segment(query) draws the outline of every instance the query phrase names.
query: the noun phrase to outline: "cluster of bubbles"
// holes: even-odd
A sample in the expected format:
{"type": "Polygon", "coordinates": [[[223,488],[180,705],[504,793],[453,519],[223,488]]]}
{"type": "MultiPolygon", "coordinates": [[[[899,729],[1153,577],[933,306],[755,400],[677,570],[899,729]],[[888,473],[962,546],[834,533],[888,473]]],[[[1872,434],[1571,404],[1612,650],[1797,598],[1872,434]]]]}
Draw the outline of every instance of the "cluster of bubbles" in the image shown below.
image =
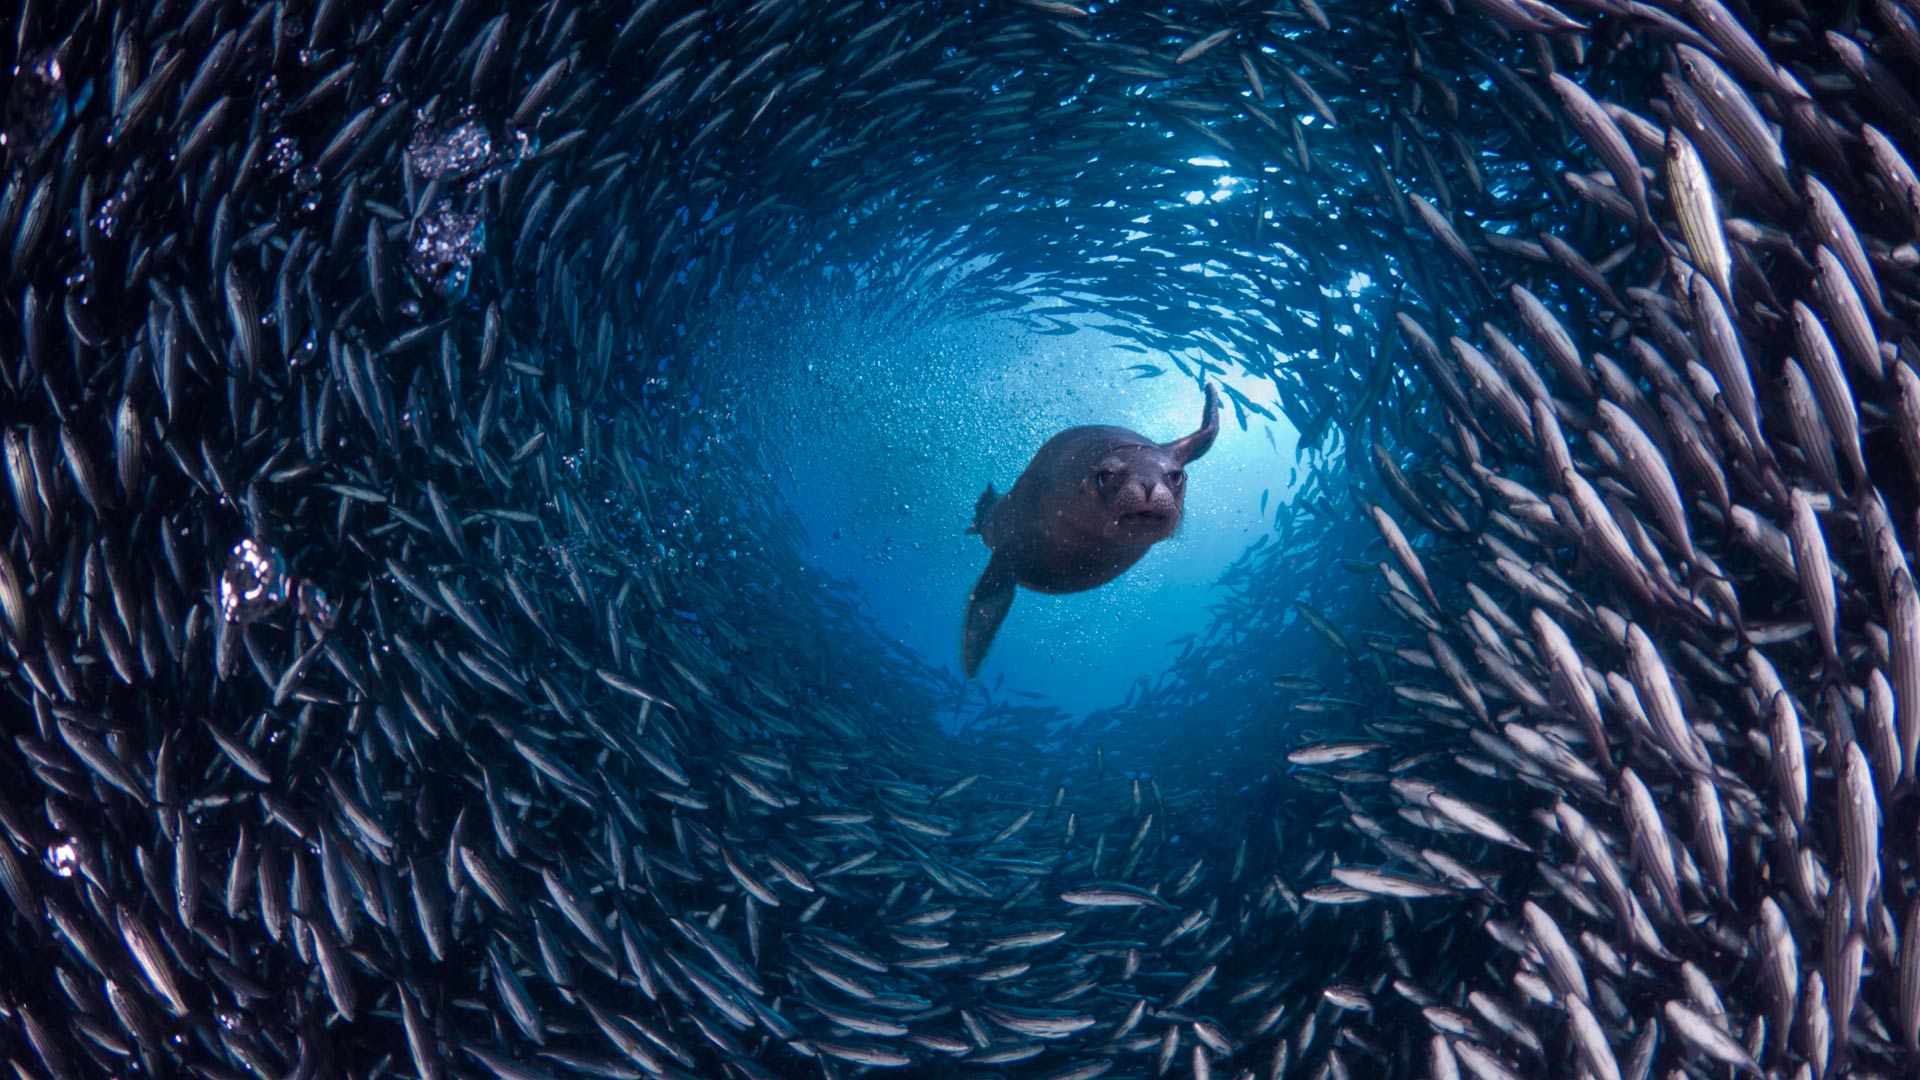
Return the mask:
{"type": "Polygon", "coordinates": [[[489,180],[517,164],[536,148],[528,132],[512,128],[498,145],[474,106],[469,106],[442,120],[431,108],[418,111],[407,149],[412,178],[438,190],[463,182],[456,195],[427,198],[431,205],[415,215],[408,237],[408,267],[442,300],[456,301],[466,296],[474,260],[484,252],[487,240],[484,216],[479,209],[478,193],[489,180]]]}
{"type": "Polygon", "coordinates": [[[485,125],[476,118],[474,109],[470,107],[446,122],[436,122],[432,113],[424,110],[416,117],[417,125],[408,143],[407,151],[414,173],[424,180],[458,179],[478,173],[494,159],[494,143],[485,125]]]}
{"type": "Polygon", "coordinates": [[[219,607],[223,618],[230,623],[247,625],[271,616],[292,598],[297,614],[319,632],[331,631],[337,620],[339,603],[311,580],[291,578],[283,555],[267,544],[248,537],[232,547],[220,582],[219,607]]]}
{"type": "Polygon", "coordinates": [[[274,141],[268,152],[268,164],[277,173],[285,177],[294,191],[300,195],[300,208],[309,214],[317,211],[320,205],[321,174],[316,166],[306,161],[297,141],[293,136],[282,136],[274,141]]]}
{"type": "Polygon", "coordinates": [[[4,99],[4,117],[0,119],[0,146],[13,161],[33,161],[50,145],[72,114],[82,109],[91,97],[93,83],[87,79],[75,87],[56,53],[47,51],[12,68],[4,99]]]}
{"type": "Polygon", "coordinates": [[[455,210],[449,201],[443,199],[434,209],[415,218],[409,234],[409,264],[414,273],[430,284],[436,296],[442,299],[458,299],[464,296],[471,277],[472,261],[484,249],[486,232],[482,215],[478,213],[462,213],[455,210]]]}

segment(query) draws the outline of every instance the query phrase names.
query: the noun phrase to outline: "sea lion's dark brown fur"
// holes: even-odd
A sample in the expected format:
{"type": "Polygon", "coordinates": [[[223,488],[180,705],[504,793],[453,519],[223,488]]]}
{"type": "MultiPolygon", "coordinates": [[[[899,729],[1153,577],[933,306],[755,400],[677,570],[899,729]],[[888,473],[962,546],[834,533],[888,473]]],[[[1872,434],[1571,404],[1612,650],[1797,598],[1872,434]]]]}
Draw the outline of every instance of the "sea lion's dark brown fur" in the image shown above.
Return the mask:
{"type": "Polygon", "coordinates": [[[1207,452],[1218,433],[1219,399],[1215,386],[1208,384],[1201,428],[1174,442],[1160,445],[1130,430],[1108,426],[1075,427],[1055,435],[1043,445],[1010,490],[1002,497],[989,486],[976,505],[973,532],[981,536],[993,554],[969,598],[963,638],[963,669],[973,678],[1012,602],[1016,585],[1051,594],[1085,591],[1109,582],[1137,562],[1153,544],[1174,533],[1183,512],[1186,466],[1207,452]]]}

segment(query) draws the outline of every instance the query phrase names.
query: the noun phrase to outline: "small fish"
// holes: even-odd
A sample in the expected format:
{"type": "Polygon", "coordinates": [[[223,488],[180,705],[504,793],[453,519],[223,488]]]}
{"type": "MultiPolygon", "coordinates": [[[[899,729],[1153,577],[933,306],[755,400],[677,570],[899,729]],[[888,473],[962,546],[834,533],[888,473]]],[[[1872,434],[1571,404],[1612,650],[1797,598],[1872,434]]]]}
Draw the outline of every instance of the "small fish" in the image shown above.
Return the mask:
{"type": "Polygon", "coordinates": [[[1748,1052],[1722,1028],[1687,1002],[1669,999],[1663,1007],[1663,1013],[1674,1031],[1698,1052],[1702,1053],[1723,1064],[1731,1065],[1741,1072],[1762,1075],[1761,1071],[1748,1052]]]}
{"type": "Polygon", "coordinates": [[[1405,876],[1359,867],[1338,867],[1331,872],[1336,881],[1351,888],[1370,893],[1404,899],[1426,899],[1452,895],[1455,890],[1446,886],[1405,876]]]}
{"type": "Polygon", "coordinates": [[[1136,887],[1115,882],[1070,889],[1060,895],[1061,900],[1070,905],[1088,907],[1156,907],[1170,912],[1174,908],[1160,897],[1136,887]]]}
{"type": "Polygon", "coordinates": [[[1286,760],[1295,764],[1308,766],[1331,764],[1355,759],[1386,748],[1388,744],[1377,742],[1334,742],[1315,744],[1290,752],[1286,760]]]}

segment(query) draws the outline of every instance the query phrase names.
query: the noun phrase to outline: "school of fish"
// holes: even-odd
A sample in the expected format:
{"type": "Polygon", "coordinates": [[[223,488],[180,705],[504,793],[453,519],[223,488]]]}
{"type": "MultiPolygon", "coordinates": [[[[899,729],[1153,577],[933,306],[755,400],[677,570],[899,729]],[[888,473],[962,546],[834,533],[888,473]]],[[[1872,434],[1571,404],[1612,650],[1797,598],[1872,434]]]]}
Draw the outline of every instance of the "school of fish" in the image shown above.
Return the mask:
{"type": "MultiPolygon", "coordinates": [[[[1910,0],[843,1],[7,0],[0,262],[0,688],[0,1056],[13,1076],[382,1077],[1185,1077],[1904,1077],[1920,1070],[1920,474],[1920,3],[1910,0]],[[733,435],[738,396],[765,391],[708,345],[773,293],[848,292],[888,321],[1011,316],[1043,335],[1102,323],[1147,374],[1263,376],[1301,437],[1303,477],[1265,537],[1227,571],[1212,623],[1161,677],[1082,722],[933,670],[885,641],[848,587],[807,570],[795,517],[762,490],[769,449],[733,435]]],[[[1274,412],[1225,385],[1238,419],[1274,412]]]]}

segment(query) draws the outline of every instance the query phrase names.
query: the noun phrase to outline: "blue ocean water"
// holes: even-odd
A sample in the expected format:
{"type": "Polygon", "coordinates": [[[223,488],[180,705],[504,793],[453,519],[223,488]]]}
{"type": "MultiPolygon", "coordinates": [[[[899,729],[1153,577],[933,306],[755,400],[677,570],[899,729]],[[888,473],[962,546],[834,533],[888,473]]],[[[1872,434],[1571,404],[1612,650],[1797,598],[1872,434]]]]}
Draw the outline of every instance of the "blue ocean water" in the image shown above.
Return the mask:
{"type": "MultiPolygon", "coordinates": [[[[980,538],[965,534],[976,498],[989,482],[1005,493],[1045,439],[1066,426],[1112,423],[1164,442],[1191,432],[1201,420],[1203,393],[1167,359],[1090,326],[1060,335],[1035,333],[1014,317],[981,317],[957,323],[811,338],[803,356],[771,367],[796,383],[770,398],[784,407],[760,421],[781,429],[775,480],[806,528],[806,557],[818,570],[855,584],[878,627],[912,653],[959,676],[959,639],[965,597],[990,555],[980,538]]],[[[1244,425],[1228,402],[1217,443],[1193,468],[1181,527],[1126,574],[1099,589],[1057,597],[1021,590],[978,678],[983,686],[1081,713],[1117,704],[1137,680],[1158,676],[1190,637],[1206,630],[1220,572],[1266,532],[1295,479],[1296,430],[1287,422],[1244,413],[1244,425]]],[[[1217,378],[1278,416],[1272,385],[1235,370],[1217,378]]]]}

